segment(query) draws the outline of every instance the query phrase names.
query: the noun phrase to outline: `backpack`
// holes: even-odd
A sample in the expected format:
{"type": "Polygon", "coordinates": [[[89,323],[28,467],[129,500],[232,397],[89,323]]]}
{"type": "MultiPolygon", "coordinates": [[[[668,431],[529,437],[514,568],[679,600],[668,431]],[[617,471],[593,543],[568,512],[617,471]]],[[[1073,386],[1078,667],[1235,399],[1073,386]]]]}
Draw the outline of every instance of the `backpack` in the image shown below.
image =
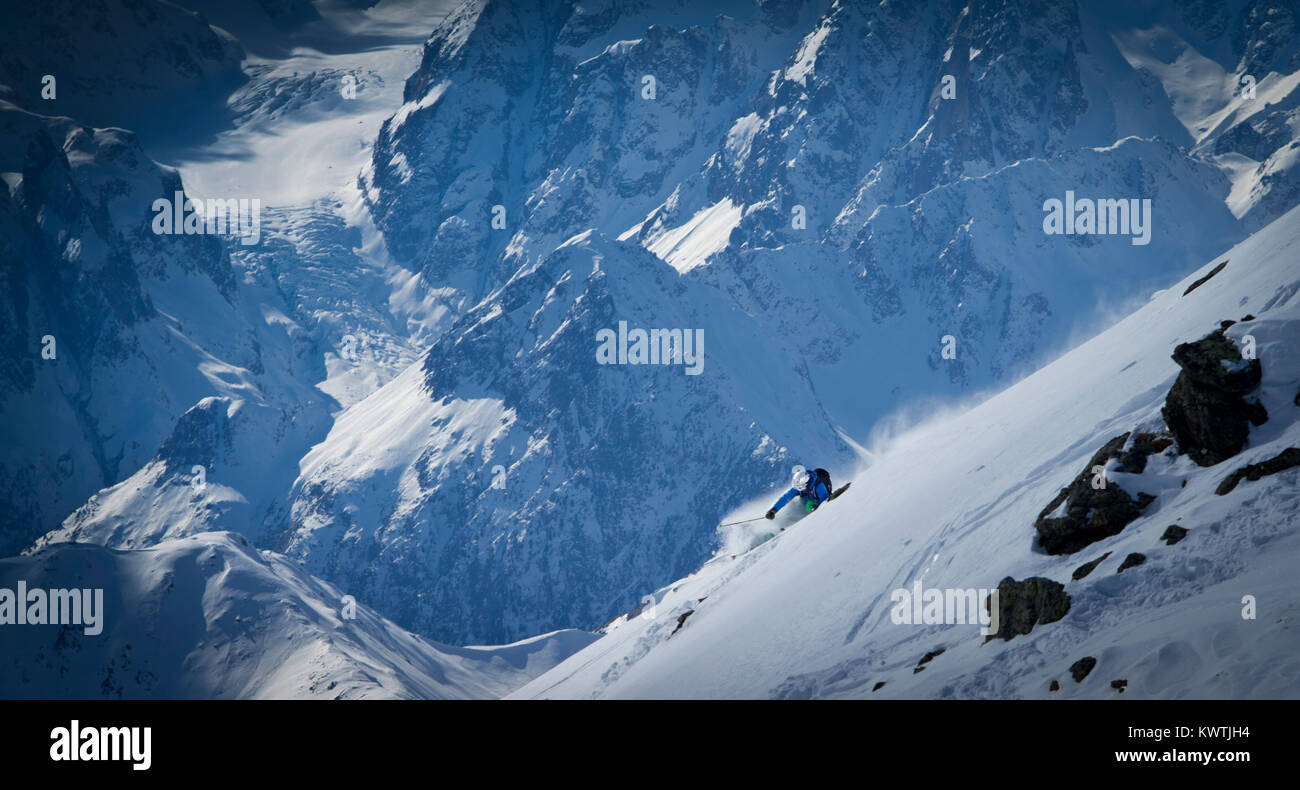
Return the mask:
{"type": "Polygon", "coordinates": [[[828,471],[822,468],[816,468],[814,471],[818,481],[824,483],[829,497],[829,494],[833,492],[832,482],[828,471]]]}

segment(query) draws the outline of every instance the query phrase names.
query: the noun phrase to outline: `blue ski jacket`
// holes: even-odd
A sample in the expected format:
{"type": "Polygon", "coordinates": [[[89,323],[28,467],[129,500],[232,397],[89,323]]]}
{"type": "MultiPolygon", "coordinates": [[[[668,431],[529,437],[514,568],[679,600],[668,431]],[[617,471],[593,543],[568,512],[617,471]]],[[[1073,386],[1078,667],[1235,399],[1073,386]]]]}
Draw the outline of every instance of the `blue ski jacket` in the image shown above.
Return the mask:
{"type": "Polygon", "coordinates": [[[802,490],[792,487],[781,496],[772,508],[772,510],[778,511],[797,495],[805,501],[811,500],[819,504],[827,500],[832,492],[824,481],[819,478],[814,474],[809,488],[802,490]]]}

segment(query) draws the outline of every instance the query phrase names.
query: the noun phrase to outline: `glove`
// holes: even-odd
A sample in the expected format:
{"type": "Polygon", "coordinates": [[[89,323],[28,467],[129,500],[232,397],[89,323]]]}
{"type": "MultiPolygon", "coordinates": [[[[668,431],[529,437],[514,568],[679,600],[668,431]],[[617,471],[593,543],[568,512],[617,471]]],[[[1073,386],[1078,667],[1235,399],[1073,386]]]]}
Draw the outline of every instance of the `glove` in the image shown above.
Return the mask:
{"type": "Polygon", "coordinates": [[[770,509],[765,515],[765,519],[771,520],[775,518],[776,513],[776,509],[770,509]]]}

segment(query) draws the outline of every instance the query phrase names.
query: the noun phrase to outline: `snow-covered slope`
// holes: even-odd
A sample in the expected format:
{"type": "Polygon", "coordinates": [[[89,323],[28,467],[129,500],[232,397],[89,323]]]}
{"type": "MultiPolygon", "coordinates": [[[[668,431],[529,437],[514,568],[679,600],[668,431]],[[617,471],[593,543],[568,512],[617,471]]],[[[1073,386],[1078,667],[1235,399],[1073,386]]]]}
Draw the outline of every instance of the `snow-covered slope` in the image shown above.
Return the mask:
{"type": "Polygon", "coordinates": [[[73,589],[103,590],[98,633],[77,625],[9,624],[0,629],[0,698],[227,698],[410,698],[439,699],[499,697],[593,640],[593,635],[576,631],[555,632],[505,646],[456,648],[429,642],[392,624],[362,602],[344,599],[347,593],[311,577],[282,557],[252,548],[245,539],[231,533],[209,532],[194,537],[168,540],[143,551],[119,551],[86,544],[60,544],[30,556],[0,560],[0,589],[15,591],[21,580],[28,590],[73,589]]]}
{"type": "Polygon", "coordinates": [[[874,463],[856,476],[850,491],[775,539],[733,560],[727,550],[697,572],[658,591],[654,605],[615,620],[600,640],[515,693],[519,697],[1106,697],[1300,697],[1300,661],[1294,650],[1300,601],[1293,562],[1300,551],[1300,467],[1241,481],[1229,492],[1220,487],[1233,471],[1300,447],[1300,209],[1293,210],[1089,341],[971,410],[930,416],[919,424],[876,437],[874,463]],[[1268,413],[1239,454],[1209,467],[1198,466],[1175,444],[1149,455],[1142,473],[1123,472],[1114,460],[1107,463],[1107,485],[1156,497],[1123,531],[1068,554],[1047,554],[1035,541],[1035,520],[1099,449],[1117,436],[1167,433],[1161,410],[1179,371],[1170,353],[1218,328],[1221,320],[1236,321],[1225,333],[1241,350],[1253,345],[1263,372],[1255,397],[1268,413]],[[1069,611],[1009,640],[986,641],[977,624],[896,624],[894,590],[980,590],[979,602],[1007,576],[1019,581],[1038,576],[1063,584],[1069,611]],[[1088,656],[1096,666],[1081,683],[1071,678],[1070,666],[1088,656]],[[1160,540],[1171,525],[1188,530],[1182,541],[1167,545],[1160,540]],[[1075,568],[1106,555],[1091,573],[1075,580],[1075,568]],[[1226,260],[1225,268],[1187,294],[1188,288],[1226,260]],[[1145,563],[1116,572],[1136,552],[1145,563]],[[1123,693],[1110,683],[1127,680],[1123,693]]]}

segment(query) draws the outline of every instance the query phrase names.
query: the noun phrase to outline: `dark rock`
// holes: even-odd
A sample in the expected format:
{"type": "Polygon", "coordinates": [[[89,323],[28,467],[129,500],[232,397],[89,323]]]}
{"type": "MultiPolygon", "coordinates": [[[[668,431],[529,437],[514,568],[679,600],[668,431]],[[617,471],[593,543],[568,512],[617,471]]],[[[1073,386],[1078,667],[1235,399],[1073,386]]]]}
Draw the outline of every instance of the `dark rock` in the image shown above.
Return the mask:
{"type": "Polygon", "coordinates": [[[1095,542],[1119,533],[1129,523],[1140,516],[1141,512],[1155,497],[1141,492],[1136,501],[1117,485],[1111,485],[1098,489],[1092,487],[1092,468],[1120,455],[1127,442],[1129,434],[1124,434],[1111,440],[1094,454],[1083,470],[1069,486],[1063,489],[1040,513],[1035,523],[1039,544],[1049,554],[1073,553],[1095,542]],[[1067,503],[1064,516],[1050,517],[1063,502],[1067,503]]]}
{"type": "Polygon", "coordinates": [[[1175,348],[1172,358],[1195,383],[1229,394],[1243,394],[1251,390],[1259,384],[1262,371],[1258,359],[1244,360],[1236,344],[1224,335],[1223,330],[1217,330],[1196,341],[1180,344],[1175,348]]]}
{"type": "Polygon", "coordinates": [[[1112,681],[1110,685],[1114,689],[1119,693],[1123,693],[1127,685],[1127,679],[1118,679],[1112,681]]]}
{"type": "MultiPolygon", "coordinates": [[[[1031,577],[1019,582],[1007,576],[998,584],[999,627],[997,633],[986,637],[986,641],[998,638],[1008,641],[1015,636],[1030,633],[1034,625],[1046,624],[1060,620],[1070,609],[1070,599],[1062,584],[1042,577],[1031,577]]],[[[989,609],[991,597],[985,601],[985,609],[989,609]]]]}
{"type": "Polygon", "coordinates": [[[1248,464],[1236,470],[1220,483],[1216,490],[1216,494],[1225,495],[1233,490],[1243,478],[1254,482],[1265,476],[1271,475],[1293,467],[1300,466],[1300,448],[1288,448],[1272,458],[1257,464],[1248,464]]]}
{"type": "Polygon", "coordinates": [[[224,397],[209,397],[201,400],[185,412],[177,421],[171,433],[158,449],[157,458],[163,461],[168,475],[179,473],[189,474],[194,465],[205,466],[210,472],[219,459],[232,451],[235,431],[231,414],[232,400],[224,397]]]}
{"type": "Polygon", "coordinates": [[[1247,322],[1255,320],[1256,317],[1252,314],[1248,314],[1241,319],[1242,322],[1247,322]]]}
{"type": "Polygon", "coordinates": [[[1220,329],[1225,330],[1233,325],[1238,322],[1231,320],[1222,320],[1220,323],[1220,329]]]}
{"type": "Polygon", "coordinates": [[[887,682],[881,681],[875,684],[872,690],[874,692],[885,686],[887,682]]]}
{"type": "Polygon", "coordinates": [[[1165,435],[1159,435],[1148,433],[1141,433],[1135,437],[1132,447],[1117,456],[1117,469],[1122,472],[1134,474],[1140,474],[1144,472],[1148,456],[1162,452],[1174,443],[1173,437],[1165,435]]]}
{"type": "Polygon", "coordinates": [[[1226,267],[1228,260],[1226,260],[1216,266],[1205,276],[1192,283],[1184,292],[1183,296],[1185,297],[1207,281],[1219,273],[1226,267]]]}
{"type": "Polygon", "coordinates": [[[1103,561],[1110,556],[1111,552],[1107,552],[1096,559],[1082,565],[1073,572],[1072,579],[1075,581],[1081,580],[1087,576],[1103,561]]]}
{"type": "Polygon", "coordinates": [[[683,626],[687,618],[693,614],[695,610],[689,610],[678,617],[676,628],[671,632],[669,636],[675,635],[683,626]]]}
{"type": "Polygon", "coordinates": [[[1259,403],[1249,403],[1241,396],[1258,386],[1262,373],[1259,359],[1243,360],[1236,346],[1220,329],[1197,341],[1181,344],[1174,350],[1173,359],[1182,369],[1167,397],[1162,413],[1181,450],[1201,466],[1211,466],[1237,454],[1245,445],[1251,424],[1260,425],[1269,419],[1266,410],[1259,403]]]}
{"type": "Polygon", "coordinates": [[[1059,691],[1060,685],[1057,680],[1053,679],[1049,686],[1049,691],[1054,692],[1059,691]]]}
{"type": "Polygon", "coordinates": [[[1123,561],[1116,572],[1120,574],[1123,570],[1143,564],[1146,560],[1146,556],[1140,553],[1130,553],[1123,561]]]}
{"type": "Polygon", "coordinates": [[[1186,535],[1189,530],[1176,525],[1170,525],[1161,536],[1160,540],[1166,541],[1166,545],[1171,546],[1181,541],[1186,535]]]}
{"type": "Polygon", "coordinates": [[[1088,676],[1095,666],[1097,662],[1095,657],[1088,656],[1078,660],[1069,668],[1070,674],[1076,683],[1080,683],[1088,676]]]}
{"type": "Polygon", "coordinates": [[[595,632],[605,632],[603,630],[621,618],[630,621],[640,615],[650,606],[654,606],[654,600],[651,596],[649,601],[642,601],[628,611],[614,617],[597,628],[595,632]]]}
{"type": "Polygon", "coordinates": [[[1244,448],[1249,434],[1249,424],[1262,425],[1267,419],[1267,411],[1259,404],[1248,404],[1242,398],[1199,387],[1181,374],[1168,394],[1162,413],[1167,423],[1178,438],[1180,450],[1201,466],[1212,466],[1234,456],[1244,448]]]}
{"type": "Polygon", "coordinates": [[[914,669],[914,674],[924,670],[926,664],[938,656],[945,652],[945,648],[939,648],[930,652],[929,652],[922,657],[914,669]]]}
{"type": "Polygon", "coordinates": [[[1295,405],[1300,406],[1300,391],[1298,391],[1296,396],[1294,400],[1295,404],[1295,405]]]}

